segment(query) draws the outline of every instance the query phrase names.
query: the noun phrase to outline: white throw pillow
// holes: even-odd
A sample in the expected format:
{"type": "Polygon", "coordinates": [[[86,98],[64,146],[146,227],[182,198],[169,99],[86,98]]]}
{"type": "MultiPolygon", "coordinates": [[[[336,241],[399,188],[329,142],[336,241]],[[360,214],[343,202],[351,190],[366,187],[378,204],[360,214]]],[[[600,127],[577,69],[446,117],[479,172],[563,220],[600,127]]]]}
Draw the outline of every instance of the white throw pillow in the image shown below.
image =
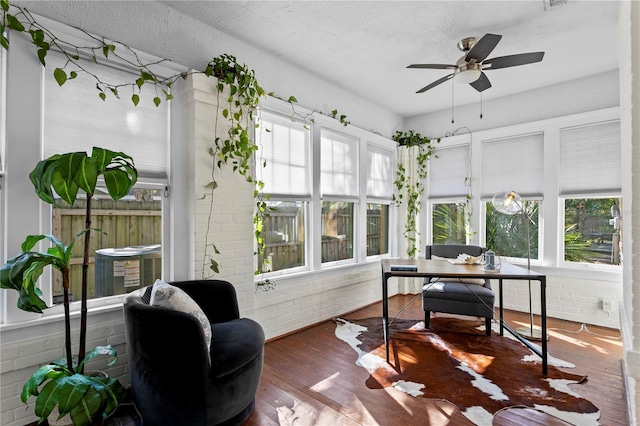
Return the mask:
{"type": "Polygon", "coordinates": [[[201,323],[204,333],[205,340],[208,349],[210,347],[212,332],[210,322],[205,314],[198,304],[185,292],[181,289],[157,279],[153,286],[150,299],[150,305],[162,307],[190,314],[194,316],[201,323]]]}

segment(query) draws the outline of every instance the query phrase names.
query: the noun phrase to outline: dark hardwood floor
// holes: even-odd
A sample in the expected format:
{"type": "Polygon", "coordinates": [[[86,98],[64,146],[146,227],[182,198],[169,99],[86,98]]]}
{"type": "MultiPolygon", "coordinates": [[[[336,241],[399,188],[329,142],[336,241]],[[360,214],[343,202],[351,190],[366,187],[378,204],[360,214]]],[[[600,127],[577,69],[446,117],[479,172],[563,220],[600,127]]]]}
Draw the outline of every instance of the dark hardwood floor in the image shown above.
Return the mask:
{"type": "MultiPolygon", "coordinates": [[[[369,389],[364,385],[369,373],[355,364],[356,354],[349,346],[335,337],[335,323],[327,321],[287,336],[268,342],[265,347],[265,362],[254,413],[243,426],[280,425],[279,417],[292,420],[290,424],[305,426],[364,425],[397,426],[430,425],[471,425],[456,407],[446,401],[415,398],[394,389],[369,389]],[[305,414],[295,422],[292,416],[305,414]],[[295,414],[288,410],[295,406],[295,414]]],[[[576,365],[572,372],[588,375],[588,381],[575,388],[580,395],[595,404],[601,411],[600,424],[605,425],[627,425],[626,408],[621,372],[622,344],[617,330],[591,326],[584,329],[581,324],[549,318],[548,325],[550,334],[549,351],[554,356],[568,361],[576,365]]],[[[515,408],[501,411],[494,419],[494,425],[561,425],[566,424],[545,414],[525,409],[515,408]]],[[[345,315],[345,319],[381,316],[382,304],[378,303],[345,315]]],[[[421,302],[418,298],[397,316],[401,318],[414,319],[422,318],[421,302]]],[[[529,324],[528,314],[507,311],[506,320],[513,328],[529,324]]],[[[394,296],[389,303],[391,317],[413,298],[409,296],[394,296]]]]}

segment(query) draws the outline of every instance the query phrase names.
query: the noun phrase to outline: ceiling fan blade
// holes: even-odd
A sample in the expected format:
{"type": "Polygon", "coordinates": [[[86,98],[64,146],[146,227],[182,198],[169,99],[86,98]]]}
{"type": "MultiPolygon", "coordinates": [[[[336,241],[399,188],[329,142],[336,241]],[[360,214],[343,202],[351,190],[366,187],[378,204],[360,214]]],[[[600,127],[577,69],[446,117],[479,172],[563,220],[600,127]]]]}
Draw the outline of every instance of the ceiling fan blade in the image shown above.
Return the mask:
{"type": "Polygon", "coordinates": [[[468,62],[474,59],[476,63],[482,62],[494,49],[502,37],[501,35],[491,34],[487,33],[475,43],[471,49],[467,54],[464,61],[468,62]]]}
{"type": "Polygon", "coordinates": [[[542,61],[544,56],[544,52],[533,52],[527,53],[491,58],[483,62],[483,69],[487,70],[504,68],[534,63],[542,61]],[[491,65],[490,67],[484,68],[485,65],[491,65]]]}
{"type": "Polygon", "coordinates": [[[455,69],[457,65],[443,64],[414,64],[407,66],[407,68],[426,69],[455,69]]]}
{"type": "Polygon", "coordinates": [[[452,78],[454,74],[451,74],[437,80],[430,84],[417,91],[416,93],[422,93],[434,87],[439,85],[452,78]]]}
{"type": "Polygon", "coordinates": [[[473,88],[480,92],[484,91],[492,86],[489,80],[486,76],[484,72],[482,72],[479,78],[475,81],[469,84],[473,87],[473,88]]]}

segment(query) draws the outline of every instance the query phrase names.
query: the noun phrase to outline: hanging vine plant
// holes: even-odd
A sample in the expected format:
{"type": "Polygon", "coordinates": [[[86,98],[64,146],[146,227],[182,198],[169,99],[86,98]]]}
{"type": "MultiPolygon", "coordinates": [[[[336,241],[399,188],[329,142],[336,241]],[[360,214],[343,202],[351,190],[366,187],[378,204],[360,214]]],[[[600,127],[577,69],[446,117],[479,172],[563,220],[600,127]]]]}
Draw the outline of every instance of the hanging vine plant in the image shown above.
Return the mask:
{"type": "MultiPolygon", "coordinates": [[[[45,67],[47,54],[53,49],[62,54],[66,59],[65,66],[53,69],[54,80],[61,86],[77,77],[79,73],[83,72],[95,79],[98,96],[105,102],[110,95],[120,100],[122,94],[128,92],[132,103],[137,106],[141,100],[142,86],[152,86],[154,90],[153,103],[157,106],[172,99],[171,88],[174,82],[191,74],[200,73],[216,78],[219,95],[228,88],[228,106],[220,109],[215,122],[221,116],[230,123],[228,133],[222,136],[216,134],[214,143],[209,152],[212,158],[212,179],[206,186],[211,197],[218,184],[215,178],[215,171],[225,165],[231,166],[233,171],[239,173],[255,186],[256,212],[254,218],[257,253],[264,249],[261,226],[262,218],[267,213],[266,202],[268,195],[262,195],[263,182],[252,177],[253,155],[258,148],[251,138],[253,123],[253,114],[261,97],[266,94],[255,77],[255,73],[244,64],[240,64],[234,56],[226,54],[213,58],[204,70],[179,73],[168,77],[159,76],[152,70],[153,66],[169,60],[163,59],[152,62],[144,62],[133,49],[124,44],[97,37],[80,28],[75,28],[94,42],[89,46],[77,46],[73,42],[63,39],[37,22],[28,10],[19,6],[10,5],[8,0],[0,0],[0,46],[9,49],[8,31],[29,33],[40,63],[45,67]],[[117,60],[138,71],[139,75],[133,82],[115,84],[104,80],[98,75],[86,69],[84,61],[98,62],[100,58],[117,60]],[[11,6],[16,12],[10,13],[11,6]]],[[[214,243],[207,240],[203,268],[218,273],[219,266],[214,257],[220,252],[214,243]]]]}
{"type": "MultiPolygon", "coordinates": [[[[209,230],[213,218],[214,192],[218,185],[215,172],[225,166],[231,166],[233,171],[238,173],[254,186],[255,211],[253,220],[256,243],[256,255],[261,254],[266,246],[262,233],[263,218],[268,214],[267,203],[269,196],[263,193],[264,182],[252,175],[253,158],[258,147],[252,138],[252,131],[254,120],[254,113],[265,93],[255,77],[255,72],[244,64],[240,64],[234,56],[224,53],[212,60],[204,71],[205,75],[217,78],[218,99],[215,120],[215,133],[214,143],[209,152],[212,159],[211,181],[207,185],[210,207],[207,225],[209,230]],[[230,127],[226,134],[222,137],[216,133],[220,116],[229,121],[230,127]],[[223,92],[230,94],[226,100],[221,98],[223,92]],[[226,107],[221,106],[226,103],[226,107]]],[[[205,250],[203,256],[203,279],[207,268],[215,273],[219,273],[219,265],[214,256],[220,253],[214,242],[209,242],[209,231],[205,237],[205,250]]],[[[261,273],[259,267],[254,273],[261,273]]],[[[256,166],[264,167],[264,163],[256,166]]]]}
{"type": "MultiPolygon", "coordinates": [[[[269,196],[263,193],[264,183],[252,174],[254,154],[258,148],[253,139],[254,113],[265,92],[258,82],[253,71],[230,54],[223,54],[212,59],[204,70],[184,72],[166,77],[160,76],[153,71],[153,66],[169,61],[165,59],[149,62],[141,59],[135,51],[125,44],[97,37],[80,28],[74,27],[93,42],[87,46],[77,46],[72,41],[63,39],[57,34],[42,26],[26,8],[10,4],[8,0],[0,0],[0,46],[9,49],[8,31],[28,33],[35,48],[39,61],[46,67],[46,56],[52,49],[62,54],[66,59],[65,65],[53,70],[54,79],[61,86],[76,78],[82,71],[95,79],[97,94],[104,102],[111,96],[120,99],[125,93],[136,107],[141,101],[143,87],[151,86],[154,93],[152,101],[157,106],[172,99],[171,88],[175,81],[186,78],[191,74],[203,73],[217,79],[219,111],[216,115],[216,133],[218,121],[221,117],[229,122],[229,131],[223,135],[215,134],[213,144],[208,151],[212,159],[211,180],[206,186],[208,200],[212,209],[214,192],[217,187],[216,171],[228,165],[254,186],[255,212],[253,219],[256,245],[255,255],[261,254],[265,248],[262,225],[269,213],[267,204],[269,196]],[[84,61],[98,62],[102,59],[114,59],[139,72],[135,80],[127,83],[110,83],[84,67],[84,61]],[[229,94],[227,99],[220,99],[223,92],[229,94]]],[[[214,242],[208,240],[208,231],[203,260],[203,279],[207,270],[218,274],[220,267],[215,257],[221,253],[214,242]]],[[[349,124],[344,114],[338,115],[337,109],[328,114],[345,126],[349,124]]],[[[292,95],[287,102],[292,104],[297,101],[292,95]]],[[[266,280],[268,289],[273,288],[273,282],[266,280]]],[[[211,225],[212,215],[210,211],[207,227],[211,225]]],[[[259,266],[254,273],[262,273],[259,266]]],[[[264,162],[255,167],[265,167],[264,162]]]]}
{"type": "MultiPolygon", "coordinates": [[[[393,200],[397,206],[406,203],[405,227],[403,235],[407,243],[406,254],[410,259],[414,259],[418,250],[417,244],[420,233],[417,228],[417,218],[422,206],[421,199],[424,189],[424,183],[427,176],[428,161],[433,154],[434,150],[433,140],[412,130],[405,132],[397,130],[392,139],[399,143],[396,177],[394,184],[395,189],[393,200]],[[405,150],[407,153],[406,160],[403,154],[405,150]]],[[[439,144],[439,138],[434,141],[439,144]]]]}

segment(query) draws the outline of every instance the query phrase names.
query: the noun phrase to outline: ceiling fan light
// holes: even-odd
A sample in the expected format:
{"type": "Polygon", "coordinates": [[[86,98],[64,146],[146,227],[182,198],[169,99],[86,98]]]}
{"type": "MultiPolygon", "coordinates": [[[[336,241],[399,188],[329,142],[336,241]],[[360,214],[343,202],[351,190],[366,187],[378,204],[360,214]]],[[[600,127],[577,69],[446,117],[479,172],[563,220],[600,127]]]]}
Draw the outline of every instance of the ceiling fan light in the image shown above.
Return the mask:
{"type": "Polygon", "coordinates": [[[455,75],[454,79],[456,83],[461,84],[468,84],[474,82],[480,78],[481,74],[480,69],[474,68],[469,68],[462,70],[455,75]]]}

